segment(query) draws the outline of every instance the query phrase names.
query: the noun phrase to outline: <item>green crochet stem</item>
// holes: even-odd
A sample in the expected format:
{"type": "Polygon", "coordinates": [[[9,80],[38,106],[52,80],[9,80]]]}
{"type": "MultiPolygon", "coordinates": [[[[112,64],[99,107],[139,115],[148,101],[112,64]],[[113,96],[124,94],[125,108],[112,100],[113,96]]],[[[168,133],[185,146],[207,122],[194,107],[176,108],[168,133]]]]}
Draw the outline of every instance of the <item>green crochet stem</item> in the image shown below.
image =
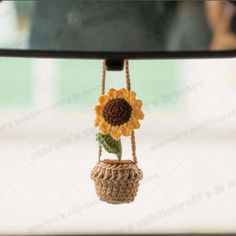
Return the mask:
{"type": "Polygon", "coordinates": [[[111,135],[104,135],[100,133],[99,132],[96,136],[96,140],[98,141],[100,145],[102,145],[105,150],[109,153],[117,154],[116,155],[119,161],[120,159],[121,161],[122,153],[122,147],[121,142],[120,140],[116,140],[111,137],[111,135]]]}

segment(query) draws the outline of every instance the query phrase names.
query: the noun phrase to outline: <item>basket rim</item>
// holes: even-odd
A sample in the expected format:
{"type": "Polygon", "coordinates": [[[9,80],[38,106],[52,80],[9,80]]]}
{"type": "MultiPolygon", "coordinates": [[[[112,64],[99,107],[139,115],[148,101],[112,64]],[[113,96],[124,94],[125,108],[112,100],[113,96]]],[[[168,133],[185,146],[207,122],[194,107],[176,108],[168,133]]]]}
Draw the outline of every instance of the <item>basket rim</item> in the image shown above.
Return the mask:
{"type": "Polygon", "coordinates": [[[130,160],[117,160],[106,159],[99,161],[106,164],[132,164],[130,165],[136,164],[134,161],[130,160]]]}

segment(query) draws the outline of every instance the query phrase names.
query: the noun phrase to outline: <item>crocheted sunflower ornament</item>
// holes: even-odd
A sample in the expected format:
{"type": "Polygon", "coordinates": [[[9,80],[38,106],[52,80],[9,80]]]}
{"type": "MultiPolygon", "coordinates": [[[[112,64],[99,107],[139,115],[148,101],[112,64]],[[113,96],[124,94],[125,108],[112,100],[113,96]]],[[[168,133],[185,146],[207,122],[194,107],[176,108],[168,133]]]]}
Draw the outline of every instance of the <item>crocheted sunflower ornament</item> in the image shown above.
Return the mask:
{"type": "Polygon", "coordinates": [[[129,90],[123,88],[119,90],[111,89],[109,90],[108,95],[103,95],[99,97],[99,104],[95,108],[97,116],[95,122],[95,126],[99,126],[100,133],[105,135],[110,134],[115,140],[119,140],[122,135],[126,136],[130,136],[131,132],[135,129],[139,128],[140,126],[139,120],[144,118],[144,114],[141,110],[142,105],[142,101],[136,99],[136,93],[132,91],[127,91],[129,90]]]}
{"type": "Polygon", "coordinates": [[[105,84],[106,74],[105,61],[103,64],[102,89],[102,94],[98,100],[98,104],[95,108],[96,115],[95,126],[99,128],[99,133],[95,136],[99,144],[99,160],[97,164],[91,172],[91,177],[95,182],[96,191],[99,198],[103,201],[114,204],[129,203],[133,201],[138,191],[139,182],[143,176],[142,171],[138,168],[137,163],[135,139],[134,130],[140,127],[139,121],[144,118],[144,114],[142,111],[142,101],[136,98],[136,92],[131,91],[131,87],[128,62],[126,59],[125,64],[126,79],[127,89],[123,88],[118,90],[111,88],[106,95],[105,92],[105,84]],[[131,137],[132,153],[133,160],[122,160],[122,147],[121,138],[122,136],[131,137]],[[117,160],[109,159],[101,160],[102,148],[104,148],[109,153],[116,154],[117,160]]]}

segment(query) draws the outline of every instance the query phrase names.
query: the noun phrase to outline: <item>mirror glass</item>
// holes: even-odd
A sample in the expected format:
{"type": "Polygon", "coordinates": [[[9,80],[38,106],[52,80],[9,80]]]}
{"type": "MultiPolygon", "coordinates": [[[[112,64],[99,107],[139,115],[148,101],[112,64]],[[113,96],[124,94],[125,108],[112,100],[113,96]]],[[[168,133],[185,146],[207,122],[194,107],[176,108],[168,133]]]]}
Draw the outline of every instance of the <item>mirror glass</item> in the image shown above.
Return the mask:
{"type": "Polygon", "coordinates": [[[236,8],[235,3],[228,1],[144,1],[112,1],[102,0],[96,1],[76,0],[18,1],[1,1],[0,6],[0,23],[1,27],[0,38],[0,49],[14,49],[58,51],[99,52],[171,52],[230,50],[236,50],[236,8]]]}

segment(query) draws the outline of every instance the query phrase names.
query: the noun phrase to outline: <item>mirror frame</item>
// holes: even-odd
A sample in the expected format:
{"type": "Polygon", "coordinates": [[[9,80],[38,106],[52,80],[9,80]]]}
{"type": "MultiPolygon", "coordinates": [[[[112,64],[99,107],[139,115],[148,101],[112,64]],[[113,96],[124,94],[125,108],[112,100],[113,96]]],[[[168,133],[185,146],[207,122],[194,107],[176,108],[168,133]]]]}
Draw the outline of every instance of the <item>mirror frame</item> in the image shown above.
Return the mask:
{"type": "MultiPolygon", "coordinates": [[[[98,59],[113,60],[136,59],[191,59],[224,58],[236,58],[236,50],[218,51],[195,51],[163,52],[122,52],[99,52],[93,51],[89,52],[71,51],[62,51],[34,50],[0,49],[0,57],[15,57],[38,58],[50,58],[81,59],[98,59]]],[[[228,0],[230,2],[236,6],[236,1],[228,0]]],[[[4,0],[0,0],[0,5],[4,0]]]]}
{"type": "Polygon", "coordinates": [[[184,52],[186,51],[174,52],[122,52],[124,53],[118,52],[99,52],[93,51],[89,52],[71,51],[58,51],[36,50],[28,50],[0,49],[0,57],[18,57],[41,58],[51,58],[86,59],[112,59],[116,60],[131,59],[188,59],[221,58],[232,58],[236,57],[236,50],[220,51],[190,51],[184,52]]]}

